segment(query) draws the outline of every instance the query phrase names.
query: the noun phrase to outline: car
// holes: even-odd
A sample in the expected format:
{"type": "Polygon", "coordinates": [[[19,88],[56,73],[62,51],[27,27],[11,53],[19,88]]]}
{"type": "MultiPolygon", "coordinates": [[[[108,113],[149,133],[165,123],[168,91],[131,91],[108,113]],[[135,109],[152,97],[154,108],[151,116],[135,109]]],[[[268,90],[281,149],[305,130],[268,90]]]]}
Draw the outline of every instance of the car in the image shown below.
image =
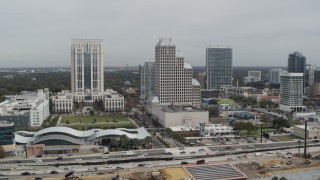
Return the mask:
{"type": "Polygon", "coordinates": [[[106,155],[104,156],[102,156],[101,159],[107,159],[109,157],[106,155]]]}
{"type": "Polygon", "coordinates": [[[42,155],[38,155],[35,157],[39,158],[43,156],[42,155]]]}
{"type": "Polygon", "coordinates": [[[35,179],[33,180],[42,180],[44,178],[40,177],[35,177],[35,179]]]}
{"type": "Polygon", "coordinates": [[[146,165],[144,164],[138,164],[138,167],[144,167],[146,165]]]}
{"type": "Polygon", "coordinates": [[[94,168],[89,168],[88,167],[87,172],[93,172],[97,170],[94,168]]]}
{"type": "Polygon", "coordinates": [[[196,151],[191,151],[190,154],[196,154],[196,151]]]}
{"type": "Polygon", "coordinates": [[[60,154],[59,157],[65,157],[67,155],[64,154],[60,154]]]}
{"type": "Polygon", "coordinates": [[[19,160],[17,161],[15,162],[17,163],[23,163],[19,160]]]}
{"type": "Polygon", "coordinates": [[[186,151],[181,151],[180,154],[186,154],[186,151]]]}
{"type": "Polygon", "coordinates": [[[312,141],[314,142],[319,142],[320,140],[318,139],[314,140],[312,141]]]}
{"type": "Polygon", "coordinates": [[[56,160],[63,160],[63,157],[62,156],[58,156],[60,157],[56,158],[56,160]]]}
{"type": "Polygon", "coordinates": [[[49,173],[51,174],[58,174],[58,172],[54,170],[49,173]]]}
{"type": "Polygon", "coordinates": [[[73,168],[70,168],[66,171],[71,172],[75,172],[77,170],[73,168]]]}
{"type": "Polygon", "coordinates": [[[82,159],[80,158],[76,159],[74,160],[76,161],[82,161],[82,159]]]}
{"type": "Polygon", "coordinates": [[[112,165],[107,164],[106,166],[105,164],[105,168],[112,168],[112,165]]]}
{"type": "Polygon", "coordinates": [[[230,146],[226,146],[225,149],[231,149],[231,147],[230,146]]]}
{"type": "Polygon", "coordinates": [[[271,151],[268,151],[267,154],[275,154],[271,151]]]}
{"type": "Polygon", "coordinates": [[[41,162],[44,162],[40,159],[38,159],[33,161],[37,164],[43,163],[41,162]]]}
{"type": "Polygon", "coordinates": [[[198,152],[205,152],[205,149],[199,149],[198,152]]]}
{"type": "Polygon", "coordinates": [[[36,175],[36,171],[33,170],[28,172],[32,175],[36,175]]]}
{"type": "Polygon", "coordinates": [[[236,151],[242,151],[242,149],[241,148],[237,148],[236,151]]]}
{"type": "Polygon", "coordinates": [[[227,158],[227,161],[233,161],[233,159],[231,158],[227,158]]]}
{"type": "Polygon", "coordinates": [[[207,164],[207,161],[203,159],[201,160],[199,160],[195,163],[200,164],[207,164]]]}
{"type": "Polygon", "coordinates": [[[307,159],[309,160],[307,160],[304,162],[302,163],[305,165],[311,164],[311,160],[307,159]]]}
{"type": "Polygon", "coordinates": [[[31,175],[31,173],[26,171],[27,172],[22,172],[21,175],[31,175]]]}
{"type": "Polygon", "coordinates": [[[281,155],[283,153],[278,151],[277,150],[276,154],[281,155]]]}
{"type": "Polygon", "coordinates": [[[282,167],[278,164],[276,164],[271,167],[273,168],[277,168],[282,167]]]}
{"type": "Polygon", "coordinates": [[[148,153],[145,153],[144,156],[148,156],[148,153]]]}
{"type": "Polygon", "coordinates": [[[164,155],[173,155],[173,153],[171,152],[164,152],[164,155]]]}
{"type": "Polygon", "coordinates": [[[121,167],[117,167],[114,169],[119,170],[123,170],[125,168],[121,167]]]}
{"type": "Polygon", "coordinates": [[[293,162],[291,160],[286,163],[288,165],[294,164],[293,163],[293,162]]]}
{"type": "Polygon", "coordinates": [[[288,159],[288,156],[286,155],[281,156],[285,159],[288,159]]]}
{"type": "Polygon", "coordinates": [[[252,144],[247,147],[249,148],[254,148],[255,147],[254,144],[252,144]]]}
{"type": "Polygon", "coordinates": [[[181,164],[182,165],[188,164],[188,162],[184,161],[182,161],[181,164]]]}
{"type": "Polygon", "coordinates": [[[179,150],[185,150],[185,147],[179,147],[179,150]]]}

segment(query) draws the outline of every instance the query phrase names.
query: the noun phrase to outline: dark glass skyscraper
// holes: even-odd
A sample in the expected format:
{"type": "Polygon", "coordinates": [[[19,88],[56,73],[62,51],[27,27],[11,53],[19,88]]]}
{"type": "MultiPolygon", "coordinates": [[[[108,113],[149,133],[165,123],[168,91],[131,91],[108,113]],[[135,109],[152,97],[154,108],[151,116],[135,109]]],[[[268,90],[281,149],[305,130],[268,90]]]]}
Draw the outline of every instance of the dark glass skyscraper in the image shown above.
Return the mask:
{"type": "Polygon", "coordinates": [[[289,54],[288,63],[288,73],[303,73],[303,78],[304,82],[303,85],[305,88],[306,67],[306,60],[305,56],[303,56],[301,52],[295,52],[291,54],[289,54]]]}
{"type": "Polygon", "coordinates": [[[220,89],[223,87],[230,87],[232,82],[232,48],[226,47],[210,47],[206,49],[206,65],[207,85],[207,89],[220,89]]]}

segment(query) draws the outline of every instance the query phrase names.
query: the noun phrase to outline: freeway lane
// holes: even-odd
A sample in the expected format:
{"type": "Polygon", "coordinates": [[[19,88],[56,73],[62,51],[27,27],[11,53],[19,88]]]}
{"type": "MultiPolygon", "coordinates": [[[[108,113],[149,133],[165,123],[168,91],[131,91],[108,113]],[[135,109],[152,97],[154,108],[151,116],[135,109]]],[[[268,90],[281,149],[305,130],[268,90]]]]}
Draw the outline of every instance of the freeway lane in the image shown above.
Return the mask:
{"type": "MultiPolygon", "coordinates": [[[[188,152],[184,155],[179,154],[181,150],[178,150],[178,148],[167,148],[166,150],[172,151],[175,156],[184,156],[182,157],[188,156],[193,157],[197,155],[201,155],[210,154],[214,153],[218,155],[220,153],[226,152],[231,153],[238,153],[242,151],[256,151],[254,152],[263,151],[270,151],[279,149],[283,148],[298,147],[298,141],[288,141],[286,142],[278,142],[249,144],[229,145],[212,146],[186,147],[184,151],[188,152]],[[200,154],[197,150],[203,148],[210,150],[200,154]],[[191,151],[196,151],[197,153],[193,155],[189,155],[191,151]],[[248,147],[251,145],[255,145],[253,148],[248,147]],[[229,147],[228,149],[225,147],[229,147]]],[[[63,161],[56,160],[57,157],[34,158],[24,159],[19,160],[23,163],[34,163],[34,159],[42,159],[43,163],[55,163],[72,162],[76,162],[83,163],[87,161],[105,161],[105,163],[109,159],[119,159],[128,158],[123,156],[124,152],[116,152],[108,154],[108,159],[102,158],[103,154],[90,155],[86,155],[66,156],[63,161]],[[82,161],[77,161],[77,159],[82,159],[82,161]]],[[[148,150],[143,150],[133,151],[136,153],[132,156],[130,158],[135,158],[156,157],[163,156],[164,149],[150,149],[148,150]]],[[[307,146],[320,146],[320,143],[313,140],[307,140],[307,146]]],[[[18,160],[9,160],[3,159],[0,164],[15,164],[18,160]]],[[[301,141],[301,149],[303,146],[303,141],[301,141]]]]}

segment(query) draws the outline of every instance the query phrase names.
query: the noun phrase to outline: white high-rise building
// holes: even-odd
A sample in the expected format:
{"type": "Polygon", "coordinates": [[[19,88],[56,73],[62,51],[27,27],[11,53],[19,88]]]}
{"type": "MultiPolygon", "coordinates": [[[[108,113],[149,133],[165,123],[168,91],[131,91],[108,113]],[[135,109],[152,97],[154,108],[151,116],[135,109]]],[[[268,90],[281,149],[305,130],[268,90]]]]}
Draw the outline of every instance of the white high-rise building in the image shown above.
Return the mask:
{"type": "Polygon", "coordinates": [[[145,62],[144,66],[139,66],[140,82],[140,99],[142,100],[146,100],[151,97],[153,96],[154,88],[154,62],[145,62]]]}
{"type": "Polygon", "coordinates": [[[104,57],[102,39],[76,39],[72,40],[71,51],[71,87],[73,93],[80,92],[84,92],[85,90],[89,90],[92,92],[102,92],[104,89],[104,57]]]}
{"type": "Polygon", "coordinates": [[[161,38],[155,47],[155,60],[154,73],[155,71],[154,95],[158,98],[158,102],[163,105],[188,105],[199,106],[200,98],[196,99],[193,97],[200,97],[200,83],[193,81],[193,72],[192,68],[190,64],[184,62],[184,58],[180,52],[176,51],[176,47],[170,38],[161,38]],[[193,85],[197,87],[193,88],[193,85]]]}
{"type": "Polygon", "coordinates": [[[303,107],[303,73],[289,73],[281,76],[280,91],[280,101],[279,106],[280,110],[287,111],[301,111],[303,107]]]}
{"type": "Polygon", "coordinates": [[[272,84],[280,84],[280,77],[285,74],[287,74],[287,71],[282,69],[273,69],[269,70],[269,83],[272,84]]]}
{"type": "Polygon", "coordinates": [[[261,81],[261,71],[248,71],[248,77],[244,77],[244,83],[248,83],[261,81]]]}

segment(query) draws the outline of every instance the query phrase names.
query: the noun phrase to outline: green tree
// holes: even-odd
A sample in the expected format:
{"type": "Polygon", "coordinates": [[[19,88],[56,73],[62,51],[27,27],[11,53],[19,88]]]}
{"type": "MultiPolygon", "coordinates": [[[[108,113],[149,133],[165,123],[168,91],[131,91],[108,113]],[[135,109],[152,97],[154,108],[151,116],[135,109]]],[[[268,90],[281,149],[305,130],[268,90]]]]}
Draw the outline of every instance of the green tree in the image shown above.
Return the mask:
{"type": "Polygon", "coordinates": [[[285,119],[281,117],[277,117],[279,118],[275,118],[273,121],[273,123],[272,123],[274,128],[278,130],[281,130],[283,127],[290,128],[290,124],[289,124],[288,120],[285,119]]]}
{"type": "Polygon", "coordinates": [[[94,111],[92,110],[90,110],[89,113],[92,117],[94,115],[94,111]]]}
{"type": "Polygon", "coordinates": [[[287,178],[286,177],[282,177],[278,180],[287,180],[287,178]]]}
{"type": "Polygon", "coordinates": [[[66,124],[70,124],[69,120],[66,120],[66,124]]]}
{"type": "Polygon", "coordinates": [[[275,176],[270,180],[277,180],[280,179],[276,176],[275,176]]]}
{"type": "Polygon", "coordinates": [[[120,141],[121,145],[125,150],[127,146],[129,141],[128,137],[126,135],[122,135],[121,137],[120,135],[120,141]]]}
{"type": "Polygon", "coordinates": [[[147,147],[147,148],[151,148],[150,145],[151,143],[152,145],[152,137],[151,136],[147,136],[144,141],[145,141],[145,143],[147,147]]]}

